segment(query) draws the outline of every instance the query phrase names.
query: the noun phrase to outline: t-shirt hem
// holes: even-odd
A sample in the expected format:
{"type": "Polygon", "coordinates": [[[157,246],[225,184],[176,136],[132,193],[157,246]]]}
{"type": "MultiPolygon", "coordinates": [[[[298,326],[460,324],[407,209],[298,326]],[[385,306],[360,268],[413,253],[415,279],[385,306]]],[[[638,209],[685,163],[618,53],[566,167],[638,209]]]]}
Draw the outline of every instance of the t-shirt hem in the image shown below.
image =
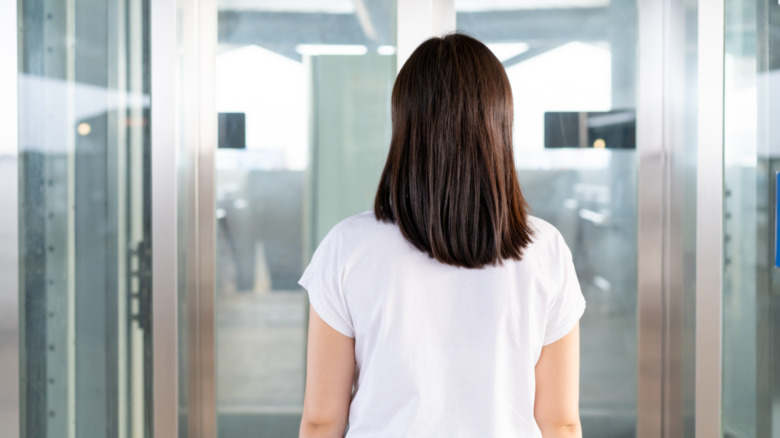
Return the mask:
{"type": "Polygon", "coordinates": [[[578,305],[577,311],[573,312],[569,318],[567,318],[566,323],[562,325],[560,329],[544,337],[543,346],[549,345],[559,340],[571,332],[571,331],[579,321],[584,313],[586,306],[586,302],[583,298],[578,305]]]}
{"type": "Polygon", "coordinates": [[[350,338],[355,338],[354,334],[352,330],[344,324],[339,321],[339,318],[329,311],[322,301],[321,294],[316,288],[312,289],[312,285],[304,279],[297,281],[307,292],[310,303],[312,307],[323,321],[332,328],[341,334],[350,338]]]}

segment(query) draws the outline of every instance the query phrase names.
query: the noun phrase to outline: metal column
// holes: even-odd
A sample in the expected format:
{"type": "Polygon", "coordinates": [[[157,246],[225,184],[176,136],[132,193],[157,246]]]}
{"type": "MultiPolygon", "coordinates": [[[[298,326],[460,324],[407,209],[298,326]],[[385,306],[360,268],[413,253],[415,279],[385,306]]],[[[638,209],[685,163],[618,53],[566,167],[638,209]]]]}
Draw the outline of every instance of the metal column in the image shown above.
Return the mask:
{"type": "Polygon", "coordinates": [[[722,317],[723,239],[723,178],[724,152],[723,148],[724,72],[725,0],[700,0],[699,11],[699,82],[697,186],[697,227],[696,344],[696,438],[721,436],[722,377],[722,317]]]}
{"type": "Polygon", "coordinates": [[[180,315],[178,342],[180,396],[178,400],[179,407],[180,437],[214,438],[217,434],[216,387],[215,308],[216,220],[215,211],[215,157],[217,137],[217,122],[214,95],[217,36],[217,0],[201,0],[196,2],[177,1],[177,62],[172,72],[175,76],[177,94],[175,98],[177,136],[175,145],[178,155],[178,185],[176,205],[179,216],[177,221],[180,257],[176,262],[180,280],[178,303],[180,315]]]}
{"type": "Polygon", "coordinates": [[[0,1],[0,59],[5,60],[0,65],[0,95],[5,96],[0,102],[0,161],[2,180],[0,196],[0,210],[4,212],[0,220],[0,269],[2,269],[0,292],[0,367],[3,371],[0,375],[0,430],[12,437],[20,436],[20,371],[19,367],[20,337],[19,311],[18,216],[18,155],[17,132],[17,16],[16,1],[0,1]]]}
{"type": "Polygon", "coordinates": [[[191,22],[180,24],[190,30],[183,35],[195,36],[195,46],[190,46],[186,39],[179,44],[185,49],[183,65],[179,65],[179,78],[189,75],[190,66],[199,72],[189,85],[182,85],[182,93],[194,93],[192,109],[182,108],[179,123],[186,128],[188,138],[180,144],[181,151],[188,156],[189,167],[183,177],[190,188],[188,193],[187,212],[193,232],[184,244],[193,255],[187,262],[186,275],[188,286],[185,297],[187,313],[187,364],[189,371],[187,383],[188,438],[215,438],[217,434],[216,377],[216,305],[215,301],[216,283],[216,183],[215,155],[217,146],[217,123],[215,97],[215,82],[217,43],[217,0],[201,0],[191,5],[185,5],[182,1],[180,6],[191,18],[191,22]]]}
{"type": "Polygon", "coordinates": [[[157,0],[151,3],[151,99],[152,179],[152,248],[153,280],[152,315],[153,327],[153,371],[154,437],[174,438],[178,436],[178,375],[177,334],[178,324],[177,301],[177,247],[176,156],[176,62],[177,58],[176,23],[176,0],[157,0]]]}
{"type": "Polygon", "coordinates": [[[637,436],[644,438],[662,436],[662,398],[664,314],[665,310],[664,295],[666,280],[664,265],[664,240],[667,187],[665,178],[667,155],[664,142],[664,12],[666,2],[654,0],[639,0],[639,65],[637,119],[638,189],[638,352],[639,358],[637,418],[637,436]]]}

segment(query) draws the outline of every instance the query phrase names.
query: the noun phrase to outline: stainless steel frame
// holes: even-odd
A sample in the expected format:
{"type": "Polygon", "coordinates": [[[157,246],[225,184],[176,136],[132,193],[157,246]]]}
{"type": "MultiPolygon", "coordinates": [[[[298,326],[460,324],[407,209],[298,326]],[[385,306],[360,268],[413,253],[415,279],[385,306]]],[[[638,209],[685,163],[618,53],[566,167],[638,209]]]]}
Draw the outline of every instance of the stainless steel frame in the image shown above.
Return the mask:
{"type": "Polygon", "coordinates": [[[217,0],[184,1],[170,0],[178,19],[175,28],[174,40],[167,42],[176,50],[175,63],[164,73],[174,76],[165,78],[176,92],[170,99],[170,104],[176,108],[175,120],[168,120],[169,126],[179,134],[168,144],[178,152],[178,169],[169,169],[182,186],[176,192],[176,200],[169,205],[181,215],[175,226],[184,228],[173,232],[179,236],[176,249],[185,255],[173,265],[183,271],[182,282],[178,289],[182,296],[177,297],[181,321],[177,326],[181,332],[176,347],[178,356],[183,362],[177,369],[182,374],[179,380],[181,394],[176,394],[180,404],[172,413],[182,426],[186,425],[186,436],[200,438],[213,438],[217,436],[215,323],[215,280],[216,243],[215,190],[215,156],[217,137],[217,125],[214,82],[217,38],[217,0]]]}
{"type": "Polygon", "coordinates": [[[158,0],[151,3],[151,108],[152,172],[152,241],[153,275],[152,319],[153,325],[153,375],[154,437],[178,437],[178,407],[177,268],[177,194],[176,173],[177,169],[176,150],[176,68],[177,52],[176,29],[176,5],[174,0],[158,0]]]}
{"type": "Polygon", "coordinates": [[[668,190],[666,179],[668,150],[664,140],[664,15],[667,2],[655,0],[639,0],[639,65],[637,119],[638,186],[638,343],[639,369],[638,373],[637,434],[640,438],[662,436],[663,420],[662,411],[663,395],[662,386],[664,359],[663,351],[666,279],[664,262],[665,258],[665,233],[668,190]]]}
{"type": "Polygon", "coordinates": [[[694,383],[693,378],[695,331],[695,265],[695,184],[693,160],[696,155],[696,88],[698,72],[694,61],[698,51],[695,29],[696,21],[689,18],[697,12],[698,2],[694,1],[668,1],[666,7],[664,37],[664,141],[667,152],[665,204],[667,209],[664,237],[664,256],[665,284],[663,294],[665,306],[663,345],[663,360],[662,437],[683,438],[692,436],[694,383]]]}
{"type": "Polygon", "coordinates": [[[3,167],[3,184],[0,196],[0,210],[4,214],[0,221],[0,268],[2,273],[0,283],[0,370],[0,429],[4,435],[14,437],[20,434],[20,338],[18,231],[18,174],[17,95],[17,1],[0,1],[0,57],[3,61],[0,65],[0,105],[0,163],[3,167]]]}
{"type": "Polygon", "coordinates": [[[725,6],[724,0],[700,0],[699,11],[699,82],[697,186],[697,251],[696,272],[697,276],[696,295],[696,438],[721,436],[722,378],[722,313],[723,243],[723,185],[724,153],[723,146],[725,6]]]}
{"type": "Polygon", "coordinates": [[[193,153],[195,197],[194,204],[195,241],[188,244],[196,253],[194,262],[198,268],[187,273],[194,276],[194,287],[189,291],[188,310],[190,348],[189,363],[192,371],[188,382],[189,426],[188,436],[195,438],[211,438],[217,436],[216,373],[216,329],[215,325],[216,305],[215,297],[216,281],[216,195],[215,154],[217,147],[217,122],[214,84],[215,80],[217,37],[217,0],[201,0],[194,11],[198,38],[198,45],[192,53],[185,53],[197,67],[199,77],[196,85],[198,94],[198,112],[191,115],[198,120],[184,121],[198,131],[195,144],[185,146],[193,153]]]}
{"type": "MultiPolygon", "coordinates": [[[[694,330],[695,319],[691,269],[690,241],[694,232],[691,217],[698,204],[699,228],[702,220],[701,192],[695,196],[687,174],[696,170],[689,167],[694,146],[692,135],[694,124],[687,116],[693,112],[685,100],[695,93],[687,89],[698,84],[699,95],[707,95],[711,86],[702,79],[710,75],[713,67],[722,69],[722,65],[694,69],[686,62],[687,58],[706,49],[693,44],[686,26],[694,25],[685,18],[698,7],[699,2],[639,0],[639,92],[637,137],[639,162],[638,205],[639,264],[638,281],[638,333],[639,361],[637,434],[642,437],[690,437],[692,409],[692,362],[702,363],[698,351],[694,354],[688,353],[689,345],[699,341],[694,330]]],[[[714,126],[711,121],[704,122],[700,115],[698,126],[714,126]]],[[[698,258],[708,251],[699,246],[696,250],[698,258]]],[[[709,103],[711,107],[722,107],[722,100],[709,103]]],[[[721,235],[708,235],[707,239],[719,240],[721,235]]],[[[709,421],[709,417],[697,416],[698,421],[709,421]]],[[[697,392],[695,405],[699,408],[699,396],[697,392]]],[[[699,34],[698,44],[704,41],[699,34]]],[[[716,436],[707,432],[702,436],[716,436]]]]}

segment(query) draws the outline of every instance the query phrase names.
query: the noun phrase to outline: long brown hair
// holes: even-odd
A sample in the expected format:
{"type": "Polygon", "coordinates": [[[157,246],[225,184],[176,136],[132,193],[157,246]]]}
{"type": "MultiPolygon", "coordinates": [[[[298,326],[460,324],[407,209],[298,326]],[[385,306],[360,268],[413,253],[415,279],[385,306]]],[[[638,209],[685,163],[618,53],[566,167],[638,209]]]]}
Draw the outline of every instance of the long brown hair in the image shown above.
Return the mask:
{"type": "Polygon", "coordinates": [[[404,237],[417,248],[443,263],[469,268],[501,264],[503,259],[521,260],[525,248],[531,242],[533,233],[528,221],[527,206],[518,184],[514,165],[512,135],[513,105],[511,88],[502,64],[485,45],[473,38],[462,34],[450,35],[428,39],[415,50],[399,72],[392,91],[392,133],[390,149],[377,192],[374,207],[375,216],[381,221],[397,223],[404,237]]]}

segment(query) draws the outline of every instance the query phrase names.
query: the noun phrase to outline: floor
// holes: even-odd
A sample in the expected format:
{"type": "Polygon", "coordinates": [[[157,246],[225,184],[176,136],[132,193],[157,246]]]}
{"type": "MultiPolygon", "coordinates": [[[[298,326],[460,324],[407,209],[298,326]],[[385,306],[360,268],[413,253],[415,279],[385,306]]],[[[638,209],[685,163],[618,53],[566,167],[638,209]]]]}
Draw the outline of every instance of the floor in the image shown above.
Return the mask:
{"type": "Polygon", "coordinates": [[[218,296],[217,325],[218,329],[217,340],[217,396],[220,409],[263,412],[300,411],[303,401],[305,349],[305,312],[307,303],[304,291],[285,291],[260,294],[238,293],[218,296]]]}

